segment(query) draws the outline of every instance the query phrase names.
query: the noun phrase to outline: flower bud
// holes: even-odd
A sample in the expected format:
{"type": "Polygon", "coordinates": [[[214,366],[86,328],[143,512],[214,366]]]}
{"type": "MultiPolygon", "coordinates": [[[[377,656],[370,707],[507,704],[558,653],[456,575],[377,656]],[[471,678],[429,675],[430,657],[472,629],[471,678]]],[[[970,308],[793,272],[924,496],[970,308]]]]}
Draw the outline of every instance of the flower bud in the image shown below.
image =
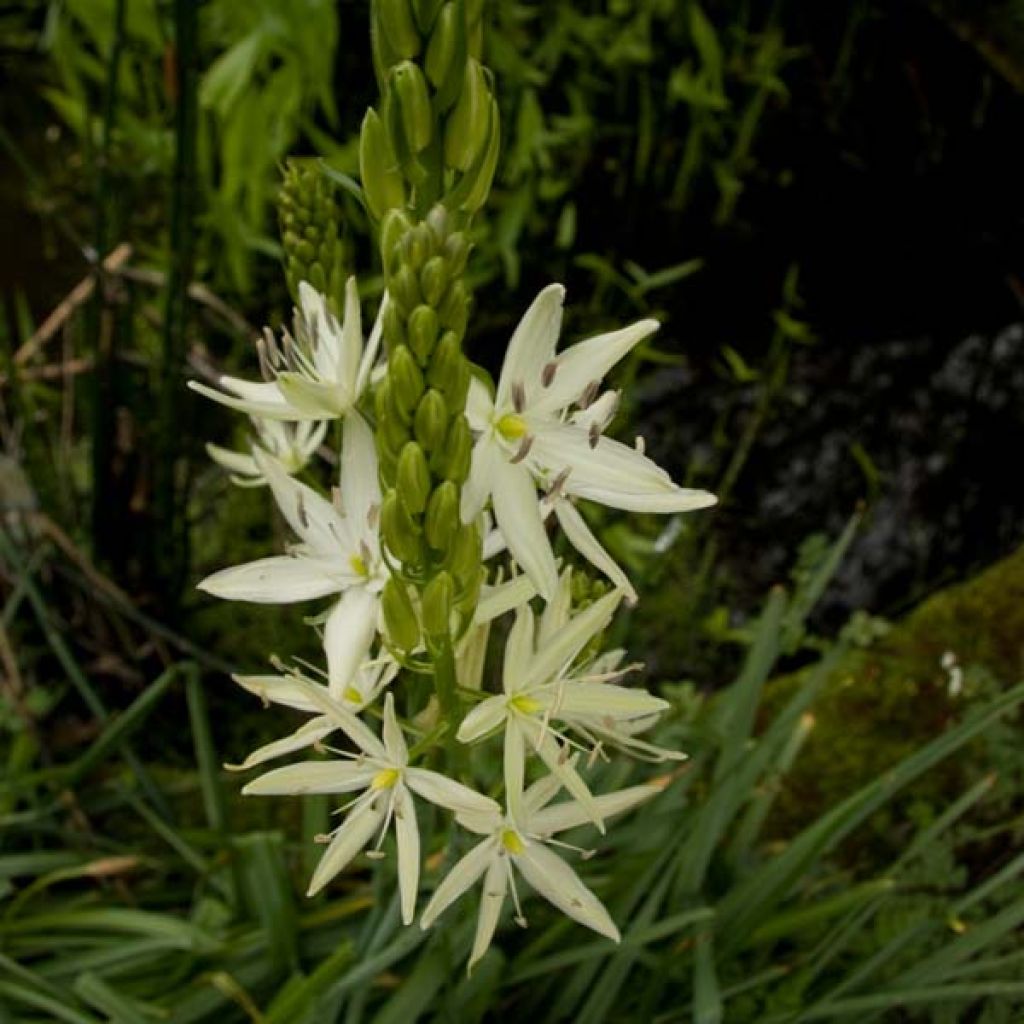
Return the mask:
{"type": "Polygon", "coordinates": [[[461,279],[456,279],[448,289],[438,309],[439,320],[442,326],[453,330],[461,337],[465,332],[468,322],[471,300],[465,285],[461,279]]]}
{"type": "Polygon", "coordinates": [[[395,489],[390,489],[385,496],[381,504],[380,517],[380,526],[381,536],[387,549],[398,559],[406,565],[414,565],[420,562],[423,554],[419,529],[399,498],[395,489]]]}
{"type": "Polygon", "coordinates": [[[404,244],[404,261],[410,265],[413,270],[419,271],[433,254],[433,238],[432,233],[426,224],[419,223],[406,236],[404,244]]]}
{"type": "Polygon", "coordinates": [[[472,173],[466,177],[472,177],[472,184],[458,207],[463,211],[471,214],[479,210],[486,200],[489,194],[497,163],[500,145],[499,114],[497,103],[492,97],[490,101],[490,132],[484,157],[474,165],[472,173]]]}
{"type": "Polygon", "coordinates": [[[449,551],[446,563],[449,570],[461,586],[465,586],[480,569],[482,558],[482,543],[480,533],[476,523],[462,524],[454,535],[449,547],[449,551]]]}
{"type": "Polygon", "coordinates": [[[453,536],[460,526],[460,497],[457,485],[451,481],[444,481],[433,492],[428,503],[424,524],[424,534],[430,547],[437,551],[445,551],[453,536]]]}
{"type": "Polygon", "coordinates": [[[448,262],[450,275],[452,279],[461,277],[467,265],[468,257],[472,247],[463,232],[455,232],[447,237],[443,246],[443,254],[448,262]]]}
{"type": "Polygon", "coordinates": [[[458,364],[463,358],[458,336],[454,331],[448,330],[442,336],[436,348],[427,373],[427,379],[429,386],[445,392],[453,375],[458,372],[458,364]]]}
{"type": "Polygon", "coordinates": [[[424,631],[429,639],[439,640],[449,636],[451,614],[454,592],[452,577],[443,569],[429,581],[422,594],[422,614],[424,631]]]}
{"type": "Polygon", "coordinates": [[[397,56],[403,59],[415,57],[420,51],[421,39],[414,20],[409,0],[376,0],[374,9],[383,31],[391,48],[397,56]]]}
{"type": "Polygon", "coordinates": [[[381,605],[385,626],[391,642],[402,651],[409,652],[416,647],[420,639],[420,629],[416,614],[404,583],[393,577],[386,583],[381,596],[381,605]]]}
{"type": "Polygon", "coordinates": [[[471,58],[466,61],[461,92],[455,105],[446,122],[444,138],[444,153],[447,166],[463,172],[469,170],[488,143],[489,119],[489,92],[482,69],[477,61],[471,58]]]}
{"type": "Polygon", "coordinates": [[[434,256],[422,267],[419,280],[422,293],[425,300],[430,306],[437,306],[444,295],[449,279],[449,268],[447,262],[443,256],[434,256]]]}
{"type": "Polygon", "coordinates": [[[444,5],[438,14],[428,45],[425,61],[425,69],[430,82],[439,90],[451,72],[459,49],[459,37],[461,33],[464,41],[464,25],[460,23],[456,2],[449,2],[444,5]]]}
{"type": "Polygon", "coordinates": [[[429,33],[434,23],[443,0],[413,0],[413,9],[419,30],[424,35],[429,33]]]}
{"type": "Polygon", "coordinates": [[[416,410],[414,418],[414,431],[416,439],[427,453],[433,453],[443,446],[448,431],[448,407],[441,393],[434,389],[430,389],[422,397],[416,410]]]}
{"type": "Polygon", "coordinates": [[[421,304],[416,307],[409,316],[407,327],[408,344],[419,361],[421,365],[425,365],[430,357],[437,341],[438,331],[438,318],[435,309],[428,305],[421,304]]]}
{"type": "Polygon", "coordinates": [[[387,139],[383,124],[375,111],[370,107],[363,120],[360,134],[359,151],[360,175],[366,204],[372,216],[379,220],[390,208],[403,206],[405,202],[405,187],[392,149],[387,139]]]}
{"type": "Polygon", "coordinates": [[[418,66],[414,62],[406,60],[392,69],[390,83],[398,102],[405,139],[411,152],[415,154],[423,150],[430,142],[433,132],[433,114],[431,109],[426,80],[418,66]]]}
{"type": "Polygon", "coordinates": [[[389,353],[406,343],[406,330],[401,311],[396,302],[389,302],[384,311],[382,319],[382,332],[386,349],[389,353]]]}
{"type": "Polygon", "coordinates": [[[450,428],[445,448],[445,462],[443,474],[446,479],[461,485],[466,479],[469,472],[473,442],[471,432],[465,417],[461,415],[455,418],[450,428]]]}
{"type": "Polygon", "coordinates": [[[416,272],[409,266],[403,264],[396,274],[392,276],[388,282],[388,289],[391,297],[406,315],[421,301],[419,286],[416,272]]]}
{"type": "Polygon", "coordinates": [[[384,380],[375,395],[375,410],[377,417],[377,429],[378,447],[384,446],[390,458],[396,461],[405,444],[410,440],[410,428],[393,409],[393,402],[388,382],[384,380]]]}
{"type": "Polygon", "coordinates": [[[465,617],[470,618],[475,610],[478,603],[481,587],[486,573],[480,568],[469,576],[457,594],[455,606],[457,611],[465,617]]]}
{"type": "Polygon", "coordinates": [[[412,224],[406,213],[402,209],[392,208],[386,213],[382,221],[380,231],[382,261],[385,266],[386,273],[393,273],[397,271],[398,265],[395,261],[400,258],[398,251],[399,244],[407,233],[412,229],[412,224]]]}
{"type": "Polygon", "coordinates": [[[420,515],[425,509],[431,490],[431,478],[427,460],[422,448],[416,441],[410,440],[403,448],[399,457],[396,473],[396,487],[403,506],[413,516],[420,515]]]}
{"type": "Polygon", "coordinates": [[[387,366],[387,378],[391,388],[391,394],[402,415],[403,422],[409,422],[416,409],[425,386],[423,375],[410,349],[405,344],[396,347],[390,355],[387,366]]]}

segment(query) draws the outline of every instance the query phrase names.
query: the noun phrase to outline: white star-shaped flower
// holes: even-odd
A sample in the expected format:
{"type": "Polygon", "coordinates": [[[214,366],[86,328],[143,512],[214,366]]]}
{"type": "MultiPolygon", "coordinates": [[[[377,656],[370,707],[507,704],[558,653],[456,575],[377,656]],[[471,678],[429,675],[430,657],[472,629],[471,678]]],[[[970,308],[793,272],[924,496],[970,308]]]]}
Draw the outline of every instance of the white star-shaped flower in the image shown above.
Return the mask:
{"type": "Polygon", "coordinates": [[[621,509],[655,513],[673,513],[710,506],[716,500],[709,492],[682,488],[640,451],[603,436],[602,432],[614,410],[615,394],[607,393],[591,403],[603,376],[635,346],[659,327],[655,320],[644,320],[618,331],[595,336],[555,355],[563,311],[564,288],[558,284],[544,288],[524,315],[510,341],[494,399],[478,380],[471,387],[465,414],[477,435],[470,473],[462,493],[462,521],[474,521],[490,497],[498,527],[515,559],[534,581],[540,594],[549,600],[556,588],[557,572],[554,556],[543,526],[543,512],[537,500],[537,487],[548,491],[556,513],[571,542],[604,572],[612,562],[571,505],[556,498],[569,495],[621,509]]]}
{"type": "Polygon", "coordinates": [[[357,717],[317,687],[308,690],[309,698],[345,733],[360,752],[348,761],[337,760],[304,762],[273,770],[250,782],[243,790],[246,795],[319,794],[361,793],[350,805],[343,823],[331,834],[327,847],[310,881],[308,895],[315,895],[369,844],[375,833],[379,833],[377,850],[393,820],[396,833],[401,911],[405,925],[413,921],[420,871],[420,838],[412,794],[453,811],[475,817],[499,814],[498,805],[492,800],[437,772],[410,766],[407,746],[395,713],[392,693],[385,700],[382,735],[380,739],[357,717]]]}
{"type": "Polygon", "coordinates": [[[287,474],[275,460],[256,452],[256,459],[287,522],[301,540],[288,554],[269,557],[214,573],[199,584],[199,588],[220,598],[272,604],[299,602],[336,594],[341,596],[327,616],[323,630],[330,686],[335,694],[347,686],[366,659],[378,627],[380,592],[387,578],[378,540],[377,519],[381,498],[374,441],[369,427],[357,412],[345,419],[339,490],[335,505],[287,474]]]}
{"type": "MultiPolygon", "coordinates": [[[[511,888],[518,924],[526,925],[519,902],[513,868],[540,895],[565,915],[618,943],[620,934],[603,904],[582,882],[573,869],[547,846],[555,834],[586,823],[591,814],[574,801],[547,806],[559,789],[559,781],[550,775],[523,793],[520,811],[458,812],[458,824],[485,838],[456,863],[434,893],[421,917],[421,927],[428,929],[443,912],[479,880],[484,879],[477,927],[468,965],[470,971],[487,950],[493,937],[507,892],[511,888]]],[[[622,813],[657,794],[659,787],[644,785],[593,798],[602,817],[622,813]]]]}
{"type": "MultiPolygon", "coordinates": [[[[268,328],[258,344],[265,382],[253,382],[225,375],[217,380],[223,392],[196,381],[188,382],[192,389],[228,407],[265,419],[292,421],[334,419],[347,416],[355,407],[368,383],[381,339],[381,317],[380,313],[364,348],[360,307],[355,278],[351,276],[346,285],[344,318],[340,325],[329,308],[326,297],[305,281],[299,284],[299,306],[294,319],[294,333],[285,330],[279,342],[268,328]]],[[[380,308],[382,314],[387,302],[386,294],[380,308]]]]}
{"type": "Polygon", "coordinates": [[[600,806],[568,756],[570,741],[555,728],[559,724],[571,727],[599,718],[610,725],[648,717],[667,709],[668,703],[643,691],[610,684],[605,676],[595,677],[571,671],[573,662],[589,641],[606,627],[622,595],[613,591],[561,625],[538,636],[534,616],[528,605],[520,607],[506,644],[502,677],[503,693],[484,699],[467,714],[456,735],[461,742],[472,743],[502,727],[504,731],[504,766],[509,805],[514,812],[523,786],[527,748],[537,752],[551,772],[588,813],[592,821],[603,831],[600,806]]]}

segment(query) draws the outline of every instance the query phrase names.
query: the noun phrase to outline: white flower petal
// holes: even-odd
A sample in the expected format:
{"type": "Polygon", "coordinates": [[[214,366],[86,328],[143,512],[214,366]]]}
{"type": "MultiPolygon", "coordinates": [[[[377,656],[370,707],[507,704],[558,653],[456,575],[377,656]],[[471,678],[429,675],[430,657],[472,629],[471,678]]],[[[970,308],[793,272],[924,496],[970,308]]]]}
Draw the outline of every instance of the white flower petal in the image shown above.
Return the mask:
{"type": "Polygon", "coordinates": [[[540,390],[536,395],[530,410],[544,413],[556,412],[577,401],[582,393],[594,382],[599,382],[634,347],[657,330],[659,326],[657,320],[647,319],[615,331],[601,334],[571,346],[556,357],[554,374],[548,387],[540,390]]]}
{"type": "Polygon", "coordinates": [[[519,323],[508,345],[494,403],[497,410],[504,411],[512,405],[512,388],[517,385],[523,386],[528,406],[532,396],[540,387],[539,381],[544,367],[553,358],[561,326],[565,289],[560,284],[552,284],[543,289],[535,299],[519,323]]]}
{"type": "Polygon", "coordinates": [[[488,734],[498,727],[504,721],[507,711],[505,696],[493,696],[487,698],[472,708],[463,720],[457,733],[457,739],[463,743],[471,743],[488,734]]]}
{"type": "MultiPolygon", "coordinates": [[[[548,774],[535,781],[525,792],[523,798],[523,827],[529,826],[526,831],[536,831],[531,827],[535,814],[553,799],[562,788],[561,780],[556,776],[548,774]]],[[[570,762],[574,765],[578,759],[578,755],[574,755],[570,762]]],[[[583,820],[590,821],[589,816],[583,820]]]]}
{"type": "Polygon", "coordinates": [[[536,635],[536,647],[542,647],[551,642],[570,620],[571,604],[571,585],[572,571],[571,567],[567,567],[560,573],[558,588],[551,601],[546,604],[540,618],[536,635]]]}
{"type": "Polygon", "coordinates": [[[333,722],[335,727],[344,732],[353,743],[372,758],[386,763],[390,760],[386,749],[383,744],[355,714],[343,705],[329,696],[325,688],[309,683],[304,683],[309,698],[327,718],[333,722]]]}
{"type": "Polygon", "coordinates": [[[563,685],[537,698],[557,706],[558,716],[564,720],[576,715],[591,716],[607,721],[637,718],[662,712],[670,706],[668,702],[645,691],[611,684],[569,680],[563,685]]]}
{"type": "Polygon", "coordinates": [[[341,343],[340,333],[337,329],[336,322],[330,312],[326,297],[305,280],[298,285],[300,311],[306,328],[312,337],[312,345],[315,371],[320,378],[327,381],[335,381],[339,379],[339,350],[341,343]]]}
{"type": "Polygon", "coordinates": [[[498,526],[505,538],[511,555],[534,583],[539,594],[546,600],[552,598],[557,586],[557,569],[553,553],[542,520],[534,482],[530,472],[522,465],[501,461],[494,472],[492,493],[495,517],[498,526]]]}
{"type": "Polygon", "coordinates": [[[525,671],[534,685],[539,685],[557,677],[571,662],[589,641],[608,625],[621,598],[621,593],[612,591],[600,598],[571,619],[542,646],[538,650],[525,671]]]}
{"type": "Polygon", "coordinates": [[[377,802],[367,802],[357,806],[349,815],[334,835],[323,856],[316,867],[306,895],[313,897],[364,848],[383,821],[385,812],[383,807],[377,807],[377,802]]]}
{"type": "Polygon", "coordinates": [[[369,528],[370,509],[381,504],[381,493],[376,452],[372,433],[366,421],[358,413],[354,412],[346,418],[343,429],[343,442],[341,454],[340,488],[346,515],[354,523],[354,534],[375,549],[377,544],[375,531],[369,528]]]}
{"type": "Polygon", "coordinates": [[[466,400],[465,414],[470,427],[477,432],[483,431],[492,420],[494,409],[493,401],[484,382],[474,375],[471,378],[466,400]]]}
{"type": "Polygon", "coordinates": [[[529,671],[534,649],[535,618],[529,606],[525,604],[517,608],[515,620],[506,641],[503,664],[502,682],[504,692],[509,695],[517,693],[530,678],[529,671]]]}
{"type": "Polygon", "coordinates": [[[535,719],[521,714],[518,719],[527,739],[544,761],[550,771],[558,778],[562,785],[585,809],[589,818],[603,834],[605,830],[600,810],[586,784],[575,768],[572,760],[566,757],[566,752],[548,731],[535,719]]]}
{"type": "Polygon", "coordinates": [[[569,865],[539,842],[529,844],[524,852],[514,858],[515,865],[526,880],[537,892],[563,913],[587,927],[616,942],[620,942],[620,934],[603,904],[582,882],[569,865]]]}
{"type": "Polygon", "coordinates": [[[242,790],[243,795],[272,795],[335,794],[353,792],[368,787],[378,769],[357,763],[333,760],[300,762],[272,770],[249,782],[242,790]]]}
{"type": "Polygon", "coordinates": [[[492,942],[504,901],[507,883],[507,870],[501,859],[496,858],[490,863],[485,876],[482,891],[476,931],[466,971],[471,972],[476,963],[483,957],[492,942]]]}
{"type": "Polygon", "coordinates": [[[525,777],[525,746],[523,733],[514,715],[506,719],[503,754],[504,770],[505,798],[509,813],[513,820],[519,820],[523,809],[523,796],[525,777]]]}
{"type": "Polygon", "coordinates": [[[355,276],[350,276],[346,282],[344,315],[341,330],[339,355],[335,378],[345,382],[355,398],[363,347],[361,312],[357,286],[355,276]]]}
{"type": "Polygon", "coordinates": [[[360,667],[367,658],[376,633],[379,613],[379,600],[364,587],[354,586],[345,590],[336,605],[331,610],[324,626],[324,646],[327,660],[330,695],[337,699],[353,681],[360,667]]]}
{"type": "Polygon", "coordinates": [[[556,474],[567,468],[571,469],[563,485],[565,493],[593,500],[609,506],[634,511],[664,513],[693,510],[715,504],[716,498],[708,492],[678,487],[668,474],[647,457],[635,449],[603,436],[593,444],[587,431],[572,424],[548,422],[530,423],[534,438],[528,462],[556,474]]]}
{"type": "Polygon", "coordinates": [[[293,676],[281,675],[232,675],[233,681],[265,702],[284,705],[301,711],[312,712],[317,710],[317,706],[310,700],[305,685],[299,684],[293,676]]]}
{"type": "Polygon", "coordinates": [[[457,813],[488,815],[493,819],[500,814],[500,809],[494,800],[440,773],[420,768],[407,768],[404,773],[408,787],[419,796],[431,803],[451,810],[457,813]]]}
{"type": "Polygon", "coordinates": [[[389,692],[386,697],[383,718],[382,736],[385,747],[392,762],[398,765],[405,766],[408,762],[408,749],[400,726],[397,720],[394,708],[394,695],[389,692]]]}
{"type": "Polygon", "coordinates": [[[374,365],[379,349],[382,336],[382,319],[385,311],[390,301],[389,294],[385,291],[374,323],[361,358],[355,385],[355,393],[356,401],[363,394],[370,380],[374,365]]]}
{"type": "Polygon", "coordinates": [[[198,589],[225,600],[242,600],[256,603],[281,604],[305,601],[336,593],[349,584],[350,579],[322,560],[297,556],[273,556],[216,572],[197,584],[198,589]]]}
{"type": "MultiPolygon", "coordinates": [[[[585,808],[572,800],[538,809],[528,817],[528,825],[531,833],[544,837],[592,822],[591,817],[585,808]]],[[[593,798],[603,818],[623,813],[656,796],[662,791],[659,787],[651,785],[639,785],[593,798]]]]}
{"type": "Polygon", "coordinates": [[[536,586],[530,578],[523,573],[497,585],[484,587],[474,615],[474,622],[478,624],[487,623],[507,612],[522,605],[536,595],[536,586]]]}
{"type": "Polygon", "coordinates": [[[504,459],[503,455],[497,443],[489,433],[485,433],[477,441],[472,451],[470,470],[461,492],[460,516],[463,523],[468,524],[475,521],[482,511],[493,489],[494,478],[504,459]]]}
{"type": "Polygon", "coordinates": [[[449,873],[436,889],[421,916],[421,928],[428,929],[440,914],[477,882],[497,855],[495,840],[488,838],[473,848],[455,864],[449,873]]]}
{"type": "Polygon", "coordinates": [[[398,874],[402,920],[404,925],[410,925],[413,921],[418,890],[420,869],[420,839],[414,803],[406,787],[400,783],[395,788],[395,802],[394,813],[398,859],[398,874]]]}
{"type": "Polygon", "coordinates": [[[266,384],[265,387],[273,390],[267,392],[267,397],[259,400],[236,398],[195,380],[191,380],[187,383],[189,388],[200,394],[234,410],[256,417],[289,421],[304,419],[315,420],[325,418],[321,415],[312,415],[301,413],[290,405],[278,389],[276,384],[266,384]]]}
{"type": "Polygon", "coordinates": [[[240,453],[208,442],[205,447],[208,456],[215,462],[230,472],[246,476],[260,476],[260,471],[252,455],[240,453]]]}
{"type": "Polygon", "coordinates": [[[276,383],[279,390],[290,406],[305,419],[327,419],[344,417],[350,410],[353,403],[353,395],[343,383],[329,381],[313,380],[299,372],[282,371],[277,374],[276,383]]]}
{"type": "Polygon", "coordinates": [[[309,721],[290,735],[267,744],[250,753],[241,764],[226,766],[233,770],[245,770],[272,759],[312,746],[337,729],[337,725],[325,716],[320,716],[309,721]]]}
{"type": "Polygon", "coordinates": [[[562,499],[554,502],[555,514],[568,540],[579,553],[622,591],[631,605],[637,601],[637,593],[625,573],[603,547],[591,531],[580,513],[570,501],[562,499]]]}

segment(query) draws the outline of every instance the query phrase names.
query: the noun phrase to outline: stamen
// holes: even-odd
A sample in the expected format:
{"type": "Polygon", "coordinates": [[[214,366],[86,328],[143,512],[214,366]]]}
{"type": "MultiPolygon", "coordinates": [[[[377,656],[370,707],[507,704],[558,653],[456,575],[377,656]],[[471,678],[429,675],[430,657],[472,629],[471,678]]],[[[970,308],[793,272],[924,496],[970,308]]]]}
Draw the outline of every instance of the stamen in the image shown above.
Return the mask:
{"type": "Polygon", "coordinates": [[[375,504],[371,504],[367,512],[367,524],[370,530],[376,530],[379,521],[380,509],[380,504],[373,503],[375,504]]]}
{"type": "Polygon", "coordinates": [[[265,343],[261,337],[256,340],[256,346],[260,370],[261,375],[266,382],[271,382],[274,378],[273,371],[269,361],[265,343]]]}
{"type": "Polygon", "coordinates": [[[551,484],[547,491],[546,496],[549,500],[553,500],[561,495],[562,491],[571,471],[571,467],[566,467],[560,471],[551,484]]]}
{"type": "Polygon", "coordinates": [[[297,513],[300,523],[304,529],[308,529],[310,525],[305,505],[304,494],[299,490],[297,500],[297,513]]]}
{"type": "Polygon", "coordinates": [[[541,379],[542,386],[546,388],[550,387],[553,382],[558,366],[558,362],[553,360],[547,363],[542,370],[541,379]]]}
{"type": "Polygon", "coordinates": [[[580,396],[578,403],[581,408],[586,408],[591,405],[597,396],[600,388],[600,382],[597,380],[590,382],[580,396]]]}
{"type": "Polygon", "coordinates": [[[514,409],[517,414],[522,414],[525,407],[525,390],[522,382],[517,381],[512,384],[511,395],[514,409]]]}
{"type": "Polygon", "coordinates": [[[523,439],[517,452],[510,460],[510,464],[517,464],[523,461],[527,456],[533,444],[534,439],[532,435],[526,435],[523,439]]]}
{"type": "Polygon", "coordinates": [[[504,859],[509,885],[512,895],[513,902],[515,910],[514,920],[520,927],[524,928],[528,927],[528,922],[523,914],[515,880],[515,874],[512,868],[510,857],[505,857],[504,859]]]}
{"type": "Polygon", "coordinates": [[[600,425],[593,421],[589,426],[588,442],[591,449],[596,449],[601,436],[601,430],[600,425]]]}

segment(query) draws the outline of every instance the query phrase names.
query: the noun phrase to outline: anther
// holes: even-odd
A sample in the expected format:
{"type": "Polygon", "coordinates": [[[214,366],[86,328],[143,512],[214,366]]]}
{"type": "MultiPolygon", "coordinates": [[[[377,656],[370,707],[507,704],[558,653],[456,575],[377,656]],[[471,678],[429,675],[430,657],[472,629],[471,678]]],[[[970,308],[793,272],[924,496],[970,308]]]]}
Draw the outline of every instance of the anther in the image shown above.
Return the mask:
{"type": "Polygon", "coordinates": [[[589,383],[580,397],[578,404],[583,408],[590,406],[597,396],[600,387],[600,383],[597,379],[589,383]]]}
{"type": "Polygon", "coordinates": [[[570,467],[564,467],[558,474],[552,482],[546,493],[546,497],[552,500],[560,496],[571,471],[570,467]]]}
{"type": "Polygon", "coordinates": [[[297,513],[300,523],[304,529],[308,529],[310,524],[305,506],[304,494],[300,491],[297,498],[297,513]]]}
{"type": "Polygon", "coordinates": [[[526,435],[523,439],[515,455],[510,459],[510,463],[517,464],[523,461],[528,455],[534,440],[532,435],[526,435]]]}
{"type": "Polygon", "coordinates": [[[588,436],[588,442],[591,449],[596,449],[601,436],[601,427],[595,422],[590,425],[588,436]]]}
{"type": "Polygon", "coordinates": [[[517,381],[513,383],[511,391],[513,407],[517,414],[521,414],[525,407],[525,390],[523,384],[517,381]]]}
{"type": "Polygon", "coordinates": [[[541,383],[544,388],[550,387],[553,382],[558,366],[558,362],[553,360],[547,363],[543,368],[541,378],[541,383]]]}

